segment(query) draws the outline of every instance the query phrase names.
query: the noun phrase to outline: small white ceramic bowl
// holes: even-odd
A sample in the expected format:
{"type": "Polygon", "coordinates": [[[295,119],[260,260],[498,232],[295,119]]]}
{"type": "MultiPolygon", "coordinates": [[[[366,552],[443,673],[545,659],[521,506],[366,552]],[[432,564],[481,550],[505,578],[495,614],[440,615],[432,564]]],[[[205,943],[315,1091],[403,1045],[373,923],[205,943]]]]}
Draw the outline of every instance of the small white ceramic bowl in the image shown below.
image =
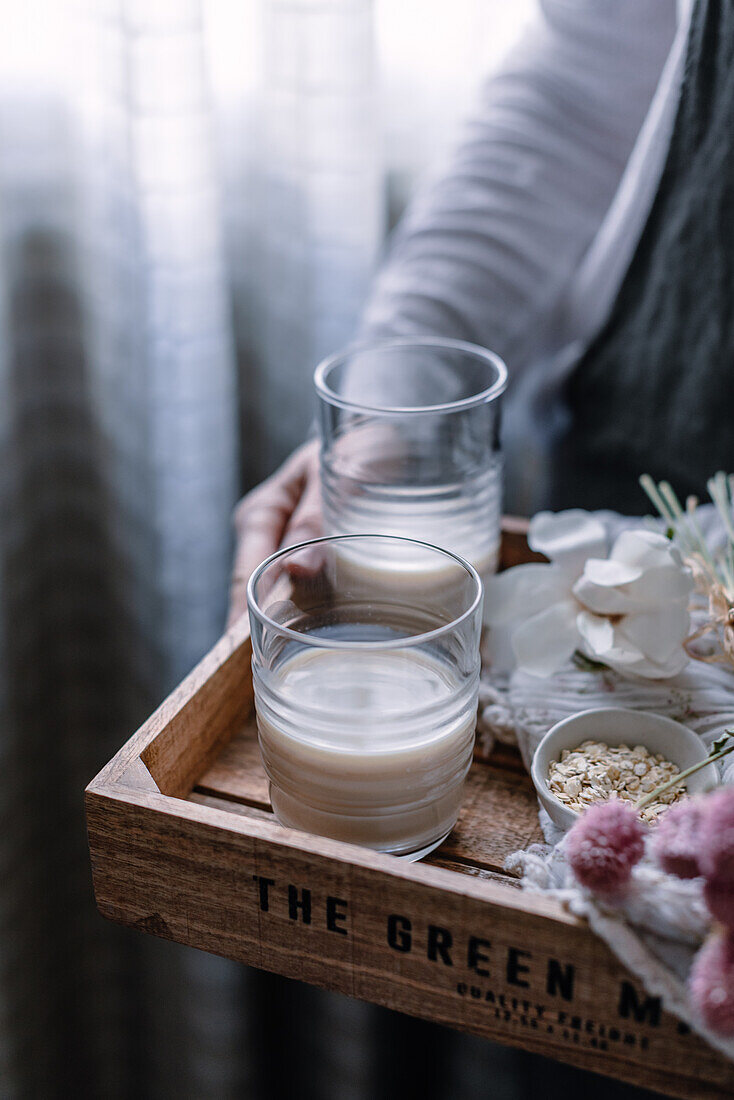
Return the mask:
{"type": "MultiPolygon", "coordinates": [[[[563,830],[569,829],[580,815],[565,805],[551,793],[548,787],[548,770],[552,761],[559,760],[563,750],[575,748],[586,740],[599,741],[614,746],[624,743],[630,746],[642,745],[652,753],[662,753],[664,757],[677,765],[681,771],[706,758],[709,751],[698,736],[685,726],[671,719],[650,713],[610,707],[589,710],[577,713],[555,724],[539,743],[533,759],[531,775],[540,803],[555,824],[563,830]]],[[[686,780],[686,789],[692,794],[704,792],[718,783],[718,773],[715,764],[700,769],[686,780]]]]}

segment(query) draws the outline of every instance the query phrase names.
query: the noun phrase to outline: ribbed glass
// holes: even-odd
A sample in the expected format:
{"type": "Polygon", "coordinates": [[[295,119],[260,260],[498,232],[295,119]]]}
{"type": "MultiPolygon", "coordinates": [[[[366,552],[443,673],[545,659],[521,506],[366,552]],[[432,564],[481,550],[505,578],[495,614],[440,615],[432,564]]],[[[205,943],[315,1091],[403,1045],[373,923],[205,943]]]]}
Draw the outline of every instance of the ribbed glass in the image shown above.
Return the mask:
{"type": "Polygon", "coordinates": [[[502,460],[499,445],[500,400],[508,375],[501,359],[485,349],[457,341],[427,338],[388,341],[356,346],[323,362],[316,370],[315,383],[319,399],[321,438],[321,468],[324,529],[327,534],[374,532],[419,539],[450,549],[470,561],[484,577],[496,569],[499,552],[502,487],[502,460]]]}
{"type": "Polygon", "coordinates": [[[427,853],[445,838],[455,824],[472,755],[478,695],[482,588],[477,571],[457,556],[424,543],[376,535],[318,539],[277,553],[253,573],[248,590],[253,649],[253,677],[260,744],[275,813],[282,824],[415,859],[427,853]],[[417,564],[420,575],[442,576],[441,585],[417,584],[410,579],[417,564]],[[388,575],[373,562],[391,560],[395,571],[388,575]]]}

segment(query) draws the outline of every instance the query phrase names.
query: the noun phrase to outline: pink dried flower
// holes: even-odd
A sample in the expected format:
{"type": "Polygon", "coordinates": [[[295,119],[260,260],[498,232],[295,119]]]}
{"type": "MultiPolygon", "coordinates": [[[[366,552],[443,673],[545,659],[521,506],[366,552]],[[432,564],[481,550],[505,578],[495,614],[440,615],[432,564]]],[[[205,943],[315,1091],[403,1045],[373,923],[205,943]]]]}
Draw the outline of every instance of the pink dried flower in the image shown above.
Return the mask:
{"type": "Polygon", "coordinates": [[[699,801],[691,800],[672,807],[661,816],[654,831],[652,842],[652,852],[663,871],[683,879],[690,879],[700,875],[699,863],[700,845],[699,831],[703,810],[699,801]]]}
{"type": "Polygon", "coordinates": [[[725,926],[727,930],[734,933],[734,883],[721,882],[706,878],[704,885],[704,899],[712,916],[725,926]]]}
{"type": "Polygon", "coordinates": [[[729,932],[710,936],[696,955],[689,978],[689,991],[692,1002],[707,1026],[713,1031],[725,1036],[734,1036],[734,937],[729,932]]]}
{"type": "Polygon", "coordinates": [[[645,828],[632,808],[618,801],[608,801],[589,807],[566,836],[565,850],[573,872],[580,884],[597,892],[610,895],[617,893],[629,880],[633,866],[641,859],[644,851],[645,828]]]}
{"type": "Polygon", "coordinates": [[[700,847],[699,863],[701,871],[709,883],[718,887],[729,886],[734,888],[734,787],[727,787],[709,796],[706,800],[699,833],[700,847]]]}

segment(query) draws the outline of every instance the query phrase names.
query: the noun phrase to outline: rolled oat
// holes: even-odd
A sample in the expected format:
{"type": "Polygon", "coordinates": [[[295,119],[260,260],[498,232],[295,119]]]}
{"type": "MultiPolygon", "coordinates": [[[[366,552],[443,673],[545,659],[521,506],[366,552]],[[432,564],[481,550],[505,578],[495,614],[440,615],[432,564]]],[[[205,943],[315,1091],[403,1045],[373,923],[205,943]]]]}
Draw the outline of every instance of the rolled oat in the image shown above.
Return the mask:
{"type": "MultiPolygon", "coordinates": [[[[612,746],[588,739],[575,749],[563,749],[560,760],[552,762],[549,768],[548,783],[551,793],[570,809],[579,812],[595,802],[615,798],[635,803],[646,794],[673,778],[681,770],[661,754],[651,754],[644,746],[638,745],[631,748],[627,745],[612,746]]],[[[650,825],[672,804],[686,798],[685,785],[663,792],[656,801],[645,806],[640,812],[640,817],[650,825]]]]}

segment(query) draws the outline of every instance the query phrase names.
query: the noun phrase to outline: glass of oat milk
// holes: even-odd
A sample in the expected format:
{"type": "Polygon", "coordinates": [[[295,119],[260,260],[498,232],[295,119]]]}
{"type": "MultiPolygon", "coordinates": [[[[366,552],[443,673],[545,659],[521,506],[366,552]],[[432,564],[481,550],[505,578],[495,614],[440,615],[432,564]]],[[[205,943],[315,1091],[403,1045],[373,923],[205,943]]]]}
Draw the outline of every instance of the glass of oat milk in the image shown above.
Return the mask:
{"type": "Polygon", "coordinates": [[[425,543],[380,534],[322,538],[280,551],[262,564],[253,574],[248,587],[248,604],[252,631],[254,692],[260,745],[276,817],[284,825],[412,859],[419,859],[445,840],[458,818],[465,779],[472,760],[479,680],[482,585],[476,570],[459,556],[425,543]],[[441,586],[387,583],[379,563],[388,557],[405,578],[441,572],[447,582],[441,586]]]}
{"type": "MultiPolygon", "coordinates": [[[[507,383],[507,368],[497,355],[479,346],[446,339],[396,339],[355,346],[322,362],[315,372],[321,431],[321,471],[324,532],[329,535],[370,532],[415,538],[452,550],[470,562],[483,577],[497,570],[500,542],[502,463],[499,441],[500,400],[507,383]]],[[[398,584],[410,573],[414,584],[440,582],[443,561],[424,562],[427,573],[408,568],[401,555],[398,584]]],[[[391,573],[396,567],[385,544],[385,560],[373,558],[372,565],[391,573]]]]}

